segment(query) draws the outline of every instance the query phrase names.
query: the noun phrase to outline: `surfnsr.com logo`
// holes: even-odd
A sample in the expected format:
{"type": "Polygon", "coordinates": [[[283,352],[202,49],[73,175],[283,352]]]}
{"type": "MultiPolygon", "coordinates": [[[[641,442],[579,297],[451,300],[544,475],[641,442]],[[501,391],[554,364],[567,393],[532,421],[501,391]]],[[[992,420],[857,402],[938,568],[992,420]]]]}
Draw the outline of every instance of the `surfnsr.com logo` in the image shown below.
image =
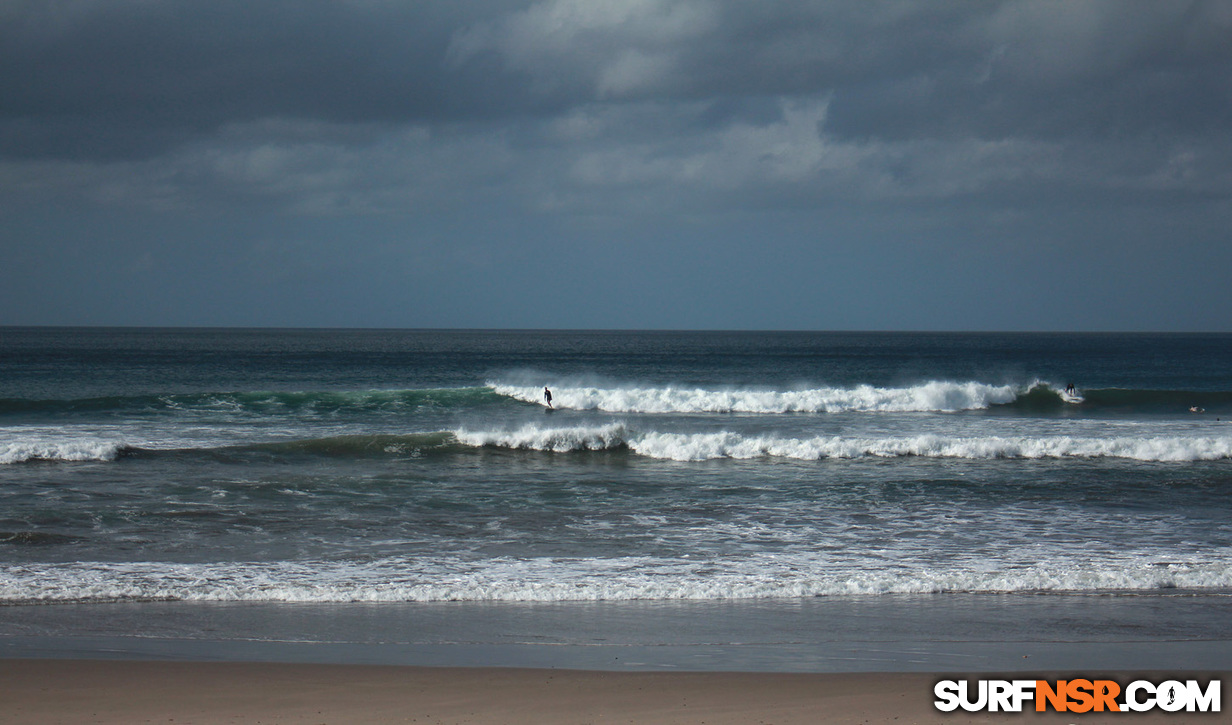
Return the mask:
{"type": "Polygon", "coordinates": [[[1042,712],[1053,710],[1059,712],[1143,712],[1157,709],[1169,712],[1220,712],[1221,681],[1213,678],[1204,687],[1196,680],[1166,680],[1158,683],[1145,680],[1134,681],[1123,687],[1115,681],[1103,679],[1039,680],[943,680],[936,683],[934,690],[936,708],[943,712],[951,712],[959,708],[971,712],[986,710],[990,712],[1021,712],[1024,708],[1042,712]]]}

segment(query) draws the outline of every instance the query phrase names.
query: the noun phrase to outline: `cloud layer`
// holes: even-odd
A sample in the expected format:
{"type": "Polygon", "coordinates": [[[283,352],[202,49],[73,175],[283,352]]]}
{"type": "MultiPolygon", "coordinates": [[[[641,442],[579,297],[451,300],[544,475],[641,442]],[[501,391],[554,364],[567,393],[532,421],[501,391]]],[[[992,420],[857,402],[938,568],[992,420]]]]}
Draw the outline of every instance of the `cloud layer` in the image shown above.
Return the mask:
{"type": "MultiPolygon", "coordinates": [[[[272,215],[285,219],[503,219],[503,228],[593,229],[595,219],[655,219],[680,226],[680,239],[724,215],[823,214],[846,231],[826,244],[939,238],[948,226],[953,242],[928,248],[971,256],[973,229],[996,230],[1006,245],[1069,244],[1146,249],[1150,242],[1098,236],[1108,219],[1145,206],[1162,209],[1158,219],[1187,220],[1180,245],[1210,246],[1213,230],[1232,219],[1232,4],[1214,1],[1092,0],[909,1],[751,3],[734,0],[462,0],[445,4],[388,0],[110,0],[8,1],[0,8],[0,214],[39,208],[149,220],[177,215],[272,215]],[[1064,233],[1024,226],[1027,219],[1057,221],[1064,233]]],[[[764,237],[786,247],[799,243],[799,227],[770,225],[764,237]]]]}
{"type": "Polygon", "coordinates": [[[304,212],[381,209],[463,195],[478,185],[497,185],[530,207],[627,202],[620,190],[676,189],[691,202],[731,203],[733,191],[758,204],[773,196],[801,204],[843,198],[945,197],[1028,191],[1042,184],[1100,191],[1226,195],[1231,160],[1224,132],[1232,118],[1232,6],[1211,2],[743,3],[700,0],[550,0],[529,4],[459,4],[445,9],[394,2],[187,2],[136,0],[79,2],[7,3],[0,27],[5,95],[0,124],[4,187],[19,196],[76,195],[101,203],[191,205],[245,198],[304,212]]]}

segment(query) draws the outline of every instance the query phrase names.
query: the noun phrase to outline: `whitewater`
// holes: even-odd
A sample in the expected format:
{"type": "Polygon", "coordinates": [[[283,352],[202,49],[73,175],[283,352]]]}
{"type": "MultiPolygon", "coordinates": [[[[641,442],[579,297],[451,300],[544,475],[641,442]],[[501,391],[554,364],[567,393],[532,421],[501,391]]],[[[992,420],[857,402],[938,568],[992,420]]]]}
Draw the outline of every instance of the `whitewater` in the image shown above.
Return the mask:
{"type": "MultiPolygon", "coordinates": [[[[976,382],[959,383],[932,381],[916,386],[889,388],[862,385],[852,388],[820,388],[800,390],[714,390],[680,387],[609,387],[558,385],[552,389],[554,406],[564,408],[621,413],[815,413],[860,411],[909,412],[943,412],[979,409],[1010,403],[1041,383],[1034,383],[1024,388],[1008,385],[992,385],[976,382]]],[[[542,388],[491,382],[490,387],[498,394],[533,404],[543,398],[542,388]]]]}
{"type": "Polygon", "coordinates": [[[478,602],[731,601],[998,593],[1224,592],[1232,587],[1232,371],[1232,336],[953,334],[122,330],[25,329],[0,334],[0,604],[137,602],[352,603],[478,602]],[[1071,403],[1059,393],[1072,381],[1082,396],[1071,403]]]}
{"type": "Polygon", "coordinates": [[[815,437],[810,439],[778,438],[770,436],[747,436],[732,432],[704,433],[636,433],[620,423],[596,428],[542,428],[530,425],[517,430],[479,432],[460,430],[453,435],[465,445],[556,452],[616,450],[625,448],[642,456],[677,461],[699,461],[724,458],[745,459],[772,457],[807,460],[913,456],[935,458],[992,459],[1089,458],[1113,457],[1145,461],[1190,461],[1232,459],[1232,437],[1146,437],[1142,438],[1064,437],[1043,438],[998,436],[971,438],[926,435],[892,438],[815,437]]]}
{"type": "Polygon", "coordinates": [[[853,386],[782,390],[665,386],[553,384],[554,412],[601,416],[578,426],[525,421],[525,412],[543,407],[542,388],[489,381],[486,385],[459,389],[209,393],[84,400],[0,401],[0,410],[97,412],[102,422],[0,428],[0,465],[41,461],[111,461],[158,451],[211,452],[254,449],[315,451],[323,454],[430,453],[455,446],[549,452],[624,451],[651,458],[676,461],[775,458],[806,460],[909,457],[984,459],[1119,458],[1143,461],[1206,461],[1232,458],[1232,436],[1219,419],[1110,420],[1097,402],[1104,390],[1089,393],[1095,401],[1067,405],[1052,384],[1036,380],[1020,385],[934,381],[904,387],[853,386]],[[405,418],[479,417],[508,421],[499,428],[472,425],[406,434],[405,418]],[[1036,417],[1002,416],[975,420],[956,414],[1021,410],[1026,406],[1036,417]],[[841,434],[789,436],[781,430],[806,431],[840,420],[841,434]],[[789,424],[770,422],[787,415],[789,424]],[[747,416],[735,424],[732,414],[747,416]]]}
{"type": "Polygon", "coordinates": [[[660,600],[718,600],[907,594],[1185,589],[1232,588],[1232,566],[1223,561],[1173,564],[1143,560],[1140,552],[1121,552],[1111,561],[1096,565],[1078,558],[1041,565],[1025,562],[1003,567],[967,562],[967,566],[883,571],[876,560],[852,561],[848,572],[837,572],[822,558],[804,551],[743,557],[728,563],[688,558],[620,557],[592,560],[572,558],[501,558],[479,561],[451,558],[429,563],[399,558],[374,561],[312,561],[296,563],[230,562],[226,564],[193,564],[82,562],[52,566],[40,572],[0,565],[0,600],[10,604],[146,601],[348,603],[481,601],[542,602],[660,600]]]}

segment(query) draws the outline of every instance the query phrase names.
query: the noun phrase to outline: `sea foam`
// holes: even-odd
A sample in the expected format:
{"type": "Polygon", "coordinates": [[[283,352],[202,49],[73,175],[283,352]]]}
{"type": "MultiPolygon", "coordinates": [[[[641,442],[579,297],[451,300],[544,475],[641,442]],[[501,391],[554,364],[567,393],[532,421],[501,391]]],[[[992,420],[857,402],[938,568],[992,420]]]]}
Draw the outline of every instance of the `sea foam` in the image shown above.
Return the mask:
{"type": "Polygon", "coordinates": [[[753,436],[727,431],[698,433],[634,432],[621,422],[604,426],[543,428],[531,424],[509,431],[455,431],[456,439],[464,445],[556,452],[626,449],[649,458],[683,461],[772,458],[807,460],[911,456],[929,458],[984,459],[1119,458],[1146,461],[1171,462],[1232,459],[1232,437],[1134,436],[1106,437],[1057,436],[1053,437],[1010,436],[962,437],[930,434],[892,437],[859,437],[825,436],[806,438],[779,437],[771,435],[753,436]]]}
{"type": "MultiPolygon", "coordinates": [[[[993,385],[976,382],[948,382],[934,381],[913,386],[894,388],[864,385],[848,388],[829,387],[787,391],[746,389],[717,390],[692,387],[651,387],[629,386],[605,387],[560,385],[552,387],[553,403],[558,408],[602,411],[616,413],[797,413],[876,412],[946,412],[983,409],[991,406],[1013,402],[1023,390],[1013,385],[993,385]]],[[[491,382],[490,386],[498,394],[526,402],[539,403],[544,393],[540,387],[491,382]]]]}
{"type": "Polygon", "coordinates": [[[1130,437],[1115,438],[1049,437],[952,437],[936,435],[878,438],[821,437],[802,439],[761,436],[751,437],[725,432],[702,434],[647,434],[628,444],[634,452],[651,457],[678,460],[702,460],[718,458],[742,459],[772,457],[811,460],[817,459],[908,456],[969,459],[1121,458],[1145,461],[1183,461],[1232,459],[1232,438],[1130,437]]]}
{"type": "Polygon", "coordinates": [[[587,450],[596,451],[623,448],[627,443],[627,435],[624,425],[618,423],[603,426],[585,427],[543,428],[530,424],[513,431],[480,431],[458,430],[453,433],[461,444],[477,447],[489,447],[560,452],[587,450]]]}
{"type": "Polygon", "coordinates": [[[142,562],[79,562],[32,565],[0,564],[0,603],[132,601],[367,602],[508,601],[541,602],[635,600],[703,600],[957,592],[1088,591],[1223,588],[1232,586],[1232,567],[1225,558],[1158,564],[1130,552],[1119,558],[1083,561],[1062,555],[1027,567],[1011,561],[957,560],[944,567],[835,567],[818,553],[784,552],[719,561],[674,557],[629,556],[606,558],[537,557],[395,559],[360,562],[338,561],[190,563],[142,562]]]}
{"type": "Polygon", "coordinates": [[[0,442],[0,464],[9,464],[42,461],[78,462],[85,461],[111,461],[119,457],[129,446],[118,440],[89,438],[53,439],[27,438],[0,442]]]}

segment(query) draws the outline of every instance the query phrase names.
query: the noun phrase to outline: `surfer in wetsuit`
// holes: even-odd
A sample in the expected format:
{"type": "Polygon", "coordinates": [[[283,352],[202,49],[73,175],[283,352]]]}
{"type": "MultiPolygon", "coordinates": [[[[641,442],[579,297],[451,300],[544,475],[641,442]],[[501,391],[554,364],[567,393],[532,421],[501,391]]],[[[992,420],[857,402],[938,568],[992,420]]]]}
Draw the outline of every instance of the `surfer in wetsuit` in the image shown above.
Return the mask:
{"type": "Polygon", "coordinates": [[[1076,391],[1075,385],[1071,382],[1066,386],[1065,391],[1067,394],[1074,395],[1076,391]]]}
{"type": "Polygon", "coordinates": [[[548,407],[549,408],[553,408],[552,401],[552,395],[550,390],[545,386],[544,391],[544,398],[548,407]]]}

